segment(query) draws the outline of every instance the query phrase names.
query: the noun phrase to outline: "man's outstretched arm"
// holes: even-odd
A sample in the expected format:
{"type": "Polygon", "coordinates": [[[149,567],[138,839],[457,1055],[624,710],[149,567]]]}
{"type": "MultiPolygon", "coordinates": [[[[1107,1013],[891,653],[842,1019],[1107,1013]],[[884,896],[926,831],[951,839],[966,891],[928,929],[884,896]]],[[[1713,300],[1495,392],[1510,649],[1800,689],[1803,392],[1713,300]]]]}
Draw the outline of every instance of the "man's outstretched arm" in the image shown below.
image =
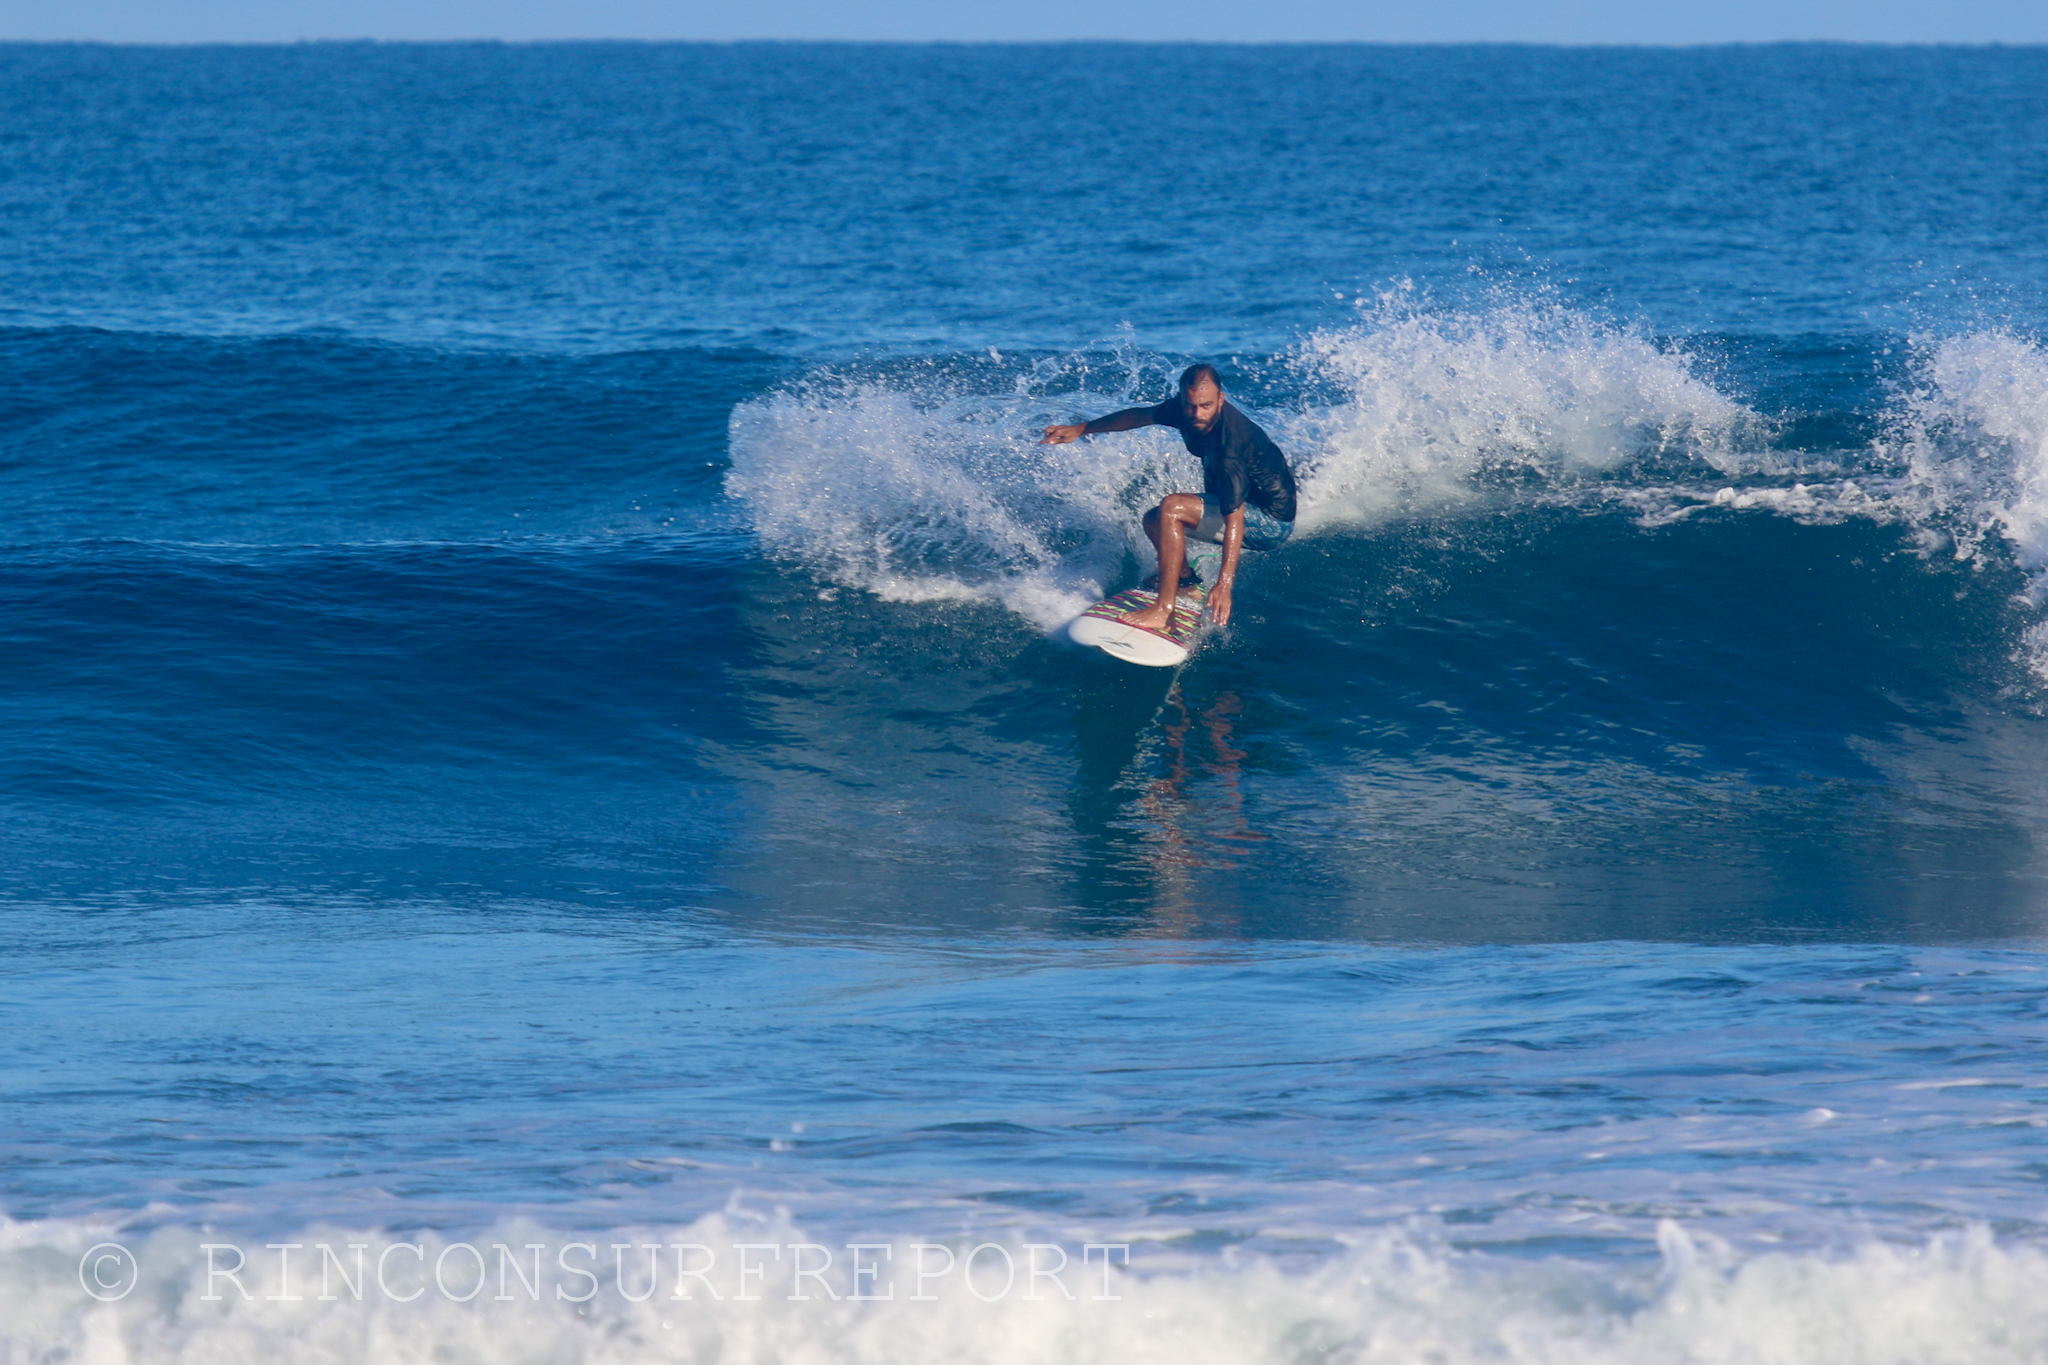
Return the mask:
{"type": "Polygon", "coordinates": [[[1150,407],[1127,408],[1081,424],[1067,424],[1048,426],[1039,444],[1062,444],[1074,441],[1085,435],[1130,430],[1156,424],[1155,410],[1150,407]]]}

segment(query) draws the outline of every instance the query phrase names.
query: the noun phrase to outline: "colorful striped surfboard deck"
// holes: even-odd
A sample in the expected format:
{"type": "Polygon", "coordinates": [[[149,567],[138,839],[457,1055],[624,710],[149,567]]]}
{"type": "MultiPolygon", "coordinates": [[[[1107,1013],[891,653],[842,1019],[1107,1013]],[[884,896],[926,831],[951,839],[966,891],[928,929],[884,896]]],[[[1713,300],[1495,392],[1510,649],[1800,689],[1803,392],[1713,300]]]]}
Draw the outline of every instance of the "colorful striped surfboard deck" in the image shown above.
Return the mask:
{"type": "Polygon", "coordinates": [[[1067,633],[1075,643],[1096,648],[1125,662],[1152,667],[1173,667],[1185,662],[1196,646],[1203,621],[1206,588],[1199,586],[1184,589],[1177,599],[1170,624],[1163,632],[1127,625],[1122,616],[1152,604],[1156,594],[1143,588],[1128,589],[1092,606],[1068,626],[1067,633]]]}

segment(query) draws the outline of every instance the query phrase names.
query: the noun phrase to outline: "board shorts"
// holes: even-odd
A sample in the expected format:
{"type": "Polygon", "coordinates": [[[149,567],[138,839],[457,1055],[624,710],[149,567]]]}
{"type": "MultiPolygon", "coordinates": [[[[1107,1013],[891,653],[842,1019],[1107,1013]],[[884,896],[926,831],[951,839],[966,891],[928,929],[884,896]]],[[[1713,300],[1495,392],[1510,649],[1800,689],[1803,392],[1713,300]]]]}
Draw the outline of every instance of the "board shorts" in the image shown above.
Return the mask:
{"type": "MultiPolygon", "coordinates": [[[[1245,517],[1243,548],[1264,551],[1276,549],[1288,539],[1293,529],[1293,522],[1276,519],[1248,502],[1243,505],[1245,517]]],[[[1225,519],[1219,501],[1205,495],[1203,499],[1204,516],[1201,522],[1186,533],[1188,539],[1222,544],[1225,519]]]]}

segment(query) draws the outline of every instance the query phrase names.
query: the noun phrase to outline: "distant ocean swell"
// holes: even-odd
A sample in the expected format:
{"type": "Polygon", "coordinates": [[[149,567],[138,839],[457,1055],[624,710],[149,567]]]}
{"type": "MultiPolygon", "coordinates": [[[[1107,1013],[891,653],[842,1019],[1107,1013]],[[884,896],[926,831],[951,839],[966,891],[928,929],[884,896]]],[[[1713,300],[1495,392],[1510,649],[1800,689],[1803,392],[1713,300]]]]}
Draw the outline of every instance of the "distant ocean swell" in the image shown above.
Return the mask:
{"type": "Polygon", "coordinates": [[[1294,1365],[1303,1362],[1561,1365],[1741,1365],[1782,1360],[1811,1365],[2007,1365],[2048,1359],[2048,1255],[2028,1246],[1999,1246],[1981,1226],[1938,1235],[1917,1246],[1846,1242],[1838,1251],[1734,1255],[1710,1237],[1661,1223],[1654,1255],[1633,1266],[1463,1251],[1444,1239],[1394,1231],[1356,1236],[1347,1252],[1304,1268],[1227,1251],[1196,1266],[1171,1247],[1094,1238],[1089,1245],[995,1239],[832,1247],[786,1222],[715,1215],[683,1228],[567,1233],[521,1221],[459,1238],[314,1227],[240,1243],[225,1234],[178,1228],[124,1241],[106,1227],[61,1220],[0,1228],[0,1291],[12,1360],[130,1361],[367,1359],[501,1364],[694,1360],[943,1360],[1000,1363],[1294,1365]]]}

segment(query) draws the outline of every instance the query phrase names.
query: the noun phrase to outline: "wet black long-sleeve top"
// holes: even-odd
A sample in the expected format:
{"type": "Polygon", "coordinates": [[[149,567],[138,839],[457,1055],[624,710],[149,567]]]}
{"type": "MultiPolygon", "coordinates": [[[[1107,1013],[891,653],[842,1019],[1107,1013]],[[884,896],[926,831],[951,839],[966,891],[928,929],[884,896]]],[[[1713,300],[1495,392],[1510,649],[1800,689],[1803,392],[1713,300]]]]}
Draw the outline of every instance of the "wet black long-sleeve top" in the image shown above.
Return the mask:
{"type": "Polygon", "coordinates": [[[1178,395],[1154,406],[1125,409],[1087,423],[1088,433],[1123,431],[1154,424],[1175,427],[1190,452],[1203,462],[1205,496],[1215,499],[1227,517],[1247,502],[1278,520],[1291,522],[1296,516],[1296,485],[1286,457],[1267,434],[1227,400],[1208,432],[1197,430],[1178,395]]]}

